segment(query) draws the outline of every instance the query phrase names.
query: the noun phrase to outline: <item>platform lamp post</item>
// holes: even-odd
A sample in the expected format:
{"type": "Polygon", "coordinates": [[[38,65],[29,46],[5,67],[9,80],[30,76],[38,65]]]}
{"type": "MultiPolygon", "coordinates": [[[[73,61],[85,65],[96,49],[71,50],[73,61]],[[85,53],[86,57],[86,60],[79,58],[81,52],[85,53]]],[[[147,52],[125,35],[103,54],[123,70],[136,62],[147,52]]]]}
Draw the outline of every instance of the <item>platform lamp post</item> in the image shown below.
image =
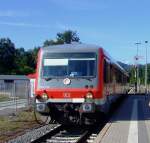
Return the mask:
{"type": "Polygon", "coordinates": [[[137,47],[136,61],[137,62],[136,65],[136,83],[137,81],[136,86],[136,91],[139,92],[139,71],[138,62],[139,58],[138,54],[139,50],[139,45],[142,43],[138,42],[136,43],[135,43],[137,47]]]}
{"type": "Polygon", "coordinates": [[[146,53],[144,54],[146,54],[145,57],[145,63],[146,61],[145,66],[145,93],[147,96],[147,51],[148,41],[145,41],[146,47],[145,45],[146,50],[145,48],[146,53]]]}

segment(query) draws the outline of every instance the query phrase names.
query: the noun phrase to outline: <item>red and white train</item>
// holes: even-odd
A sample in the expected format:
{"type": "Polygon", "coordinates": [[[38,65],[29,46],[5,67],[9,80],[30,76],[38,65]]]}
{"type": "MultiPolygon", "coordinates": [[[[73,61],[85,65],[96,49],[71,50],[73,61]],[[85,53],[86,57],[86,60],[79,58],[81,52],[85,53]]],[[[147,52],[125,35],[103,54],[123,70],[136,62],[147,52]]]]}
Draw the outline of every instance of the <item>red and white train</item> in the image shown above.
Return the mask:
{"type": "Polygon", "coordinates": [[[48,116],[60,123],[66,123],[87,124],[95,122],[102,117],[103,113],[107,113],[111,107],[111,103],[117,100],[117,98],[121,96],[126,94],[128,90],[128,75],[125,70],[106,53],[104,49],[98,46],[93,45],[81,44],[65,44],[63,45],[58,45],[41,48],[38,55],[38,60],[36,74],[36,83],[35,87],[36,99],[36,110],[42,114],[48,116]]]}

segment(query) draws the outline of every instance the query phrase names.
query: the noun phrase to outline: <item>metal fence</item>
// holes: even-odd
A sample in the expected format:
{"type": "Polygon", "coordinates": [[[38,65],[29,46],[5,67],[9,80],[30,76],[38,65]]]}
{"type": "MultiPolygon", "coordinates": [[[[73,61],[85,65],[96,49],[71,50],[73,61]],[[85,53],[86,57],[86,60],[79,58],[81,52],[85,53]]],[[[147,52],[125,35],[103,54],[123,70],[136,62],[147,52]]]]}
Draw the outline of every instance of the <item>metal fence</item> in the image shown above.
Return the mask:
{"type": "MultiPolygon", "coordinates": [[[[146,90],[145,85],[139,85],[138,95],[139,94],[145,94],[146,92],[146,90]]],[[[137,93],[135,89],[135,86],[133,85],[129,85],[129,89],[130,89],[128,93],[130,94],[134,94],[137,93]]],[[[150,84],[148,85],[147,86],[147,94],[150,95],[150,84]]]]}
{"type": "Polygon", "coordinates": [[[30,92],[30,81],[28,80],[16,80],[15,82],[15,80],[12,82],[2,82],[1,80],[0,85],[0,109],[2,110],[7,108],[7,109],[9,108],[11,112],[17,112],[20,108],[24,108],[29,107],[30,103],[31,103],[30,92]]]}
{"type": "Polygon", "coordinates": [[[6,96],[13,99],[14,98],[25,99],[29,98],[30,94],[29,96],[30,90],[30,82],[28,81],[15,81],[13,82],[8,82],[8,83],[6,82],[0,83],[0,95],[2,96],[6,96]]]}

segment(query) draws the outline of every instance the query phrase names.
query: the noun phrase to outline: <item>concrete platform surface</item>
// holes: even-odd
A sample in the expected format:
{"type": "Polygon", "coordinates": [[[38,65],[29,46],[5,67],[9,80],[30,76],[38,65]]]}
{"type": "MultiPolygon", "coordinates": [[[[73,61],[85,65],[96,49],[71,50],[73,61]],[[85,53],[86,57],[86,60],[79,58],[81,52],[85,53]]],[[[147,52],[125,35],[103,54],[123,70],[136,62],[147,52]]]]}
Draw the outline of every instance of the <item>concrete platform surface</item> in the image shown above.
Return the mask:
{"type": "Polygon", "coordinates": [[[141,95],[142,96],[131,95],[133,96],[128,96],[122,104],[119,109],[117,109],[114,115],[109,122],[104,132],[99,134],[95,142],[102,143],[150,143],[150,109],[149,105],[150,97],[141,95]]]}

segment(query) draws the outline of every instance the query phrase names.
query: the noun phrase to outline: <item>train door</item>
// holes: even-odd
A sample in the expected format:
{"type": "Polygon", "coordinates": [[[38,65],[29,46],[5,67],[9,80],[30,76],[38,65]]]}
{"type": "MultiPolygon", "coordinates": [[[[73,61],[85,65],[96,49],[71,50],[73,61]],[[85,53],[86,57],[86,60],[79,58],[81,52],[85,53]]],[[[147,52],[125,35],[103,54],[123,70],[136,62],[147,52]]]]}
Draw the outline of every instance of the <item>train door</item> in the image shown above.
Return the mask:
{"type": "Polygon", "coordinates": [[[110,61],[106,59],[104,59],[104,72],[103,70],[104,74],[104,92],[103,93],[105,98],[109,98],[108,97],[110,94],[110,61]]]}
{"type": "Polygon", "coordinates": [[[109,102],[113,102],[114,101],[116,96],[115,97],[116,93],[116,89],[117,91],[116,86],[116,82],[117,84],[116,77],[116,69],[112,63],[106,61],[106,65],[105,66],[107,67],[105,72],[105,76],[108,76],[105,78],[109,78],[105,81],[104,79],[105,87],[105,93],[107,98],[108,96],[109,102]]]}

